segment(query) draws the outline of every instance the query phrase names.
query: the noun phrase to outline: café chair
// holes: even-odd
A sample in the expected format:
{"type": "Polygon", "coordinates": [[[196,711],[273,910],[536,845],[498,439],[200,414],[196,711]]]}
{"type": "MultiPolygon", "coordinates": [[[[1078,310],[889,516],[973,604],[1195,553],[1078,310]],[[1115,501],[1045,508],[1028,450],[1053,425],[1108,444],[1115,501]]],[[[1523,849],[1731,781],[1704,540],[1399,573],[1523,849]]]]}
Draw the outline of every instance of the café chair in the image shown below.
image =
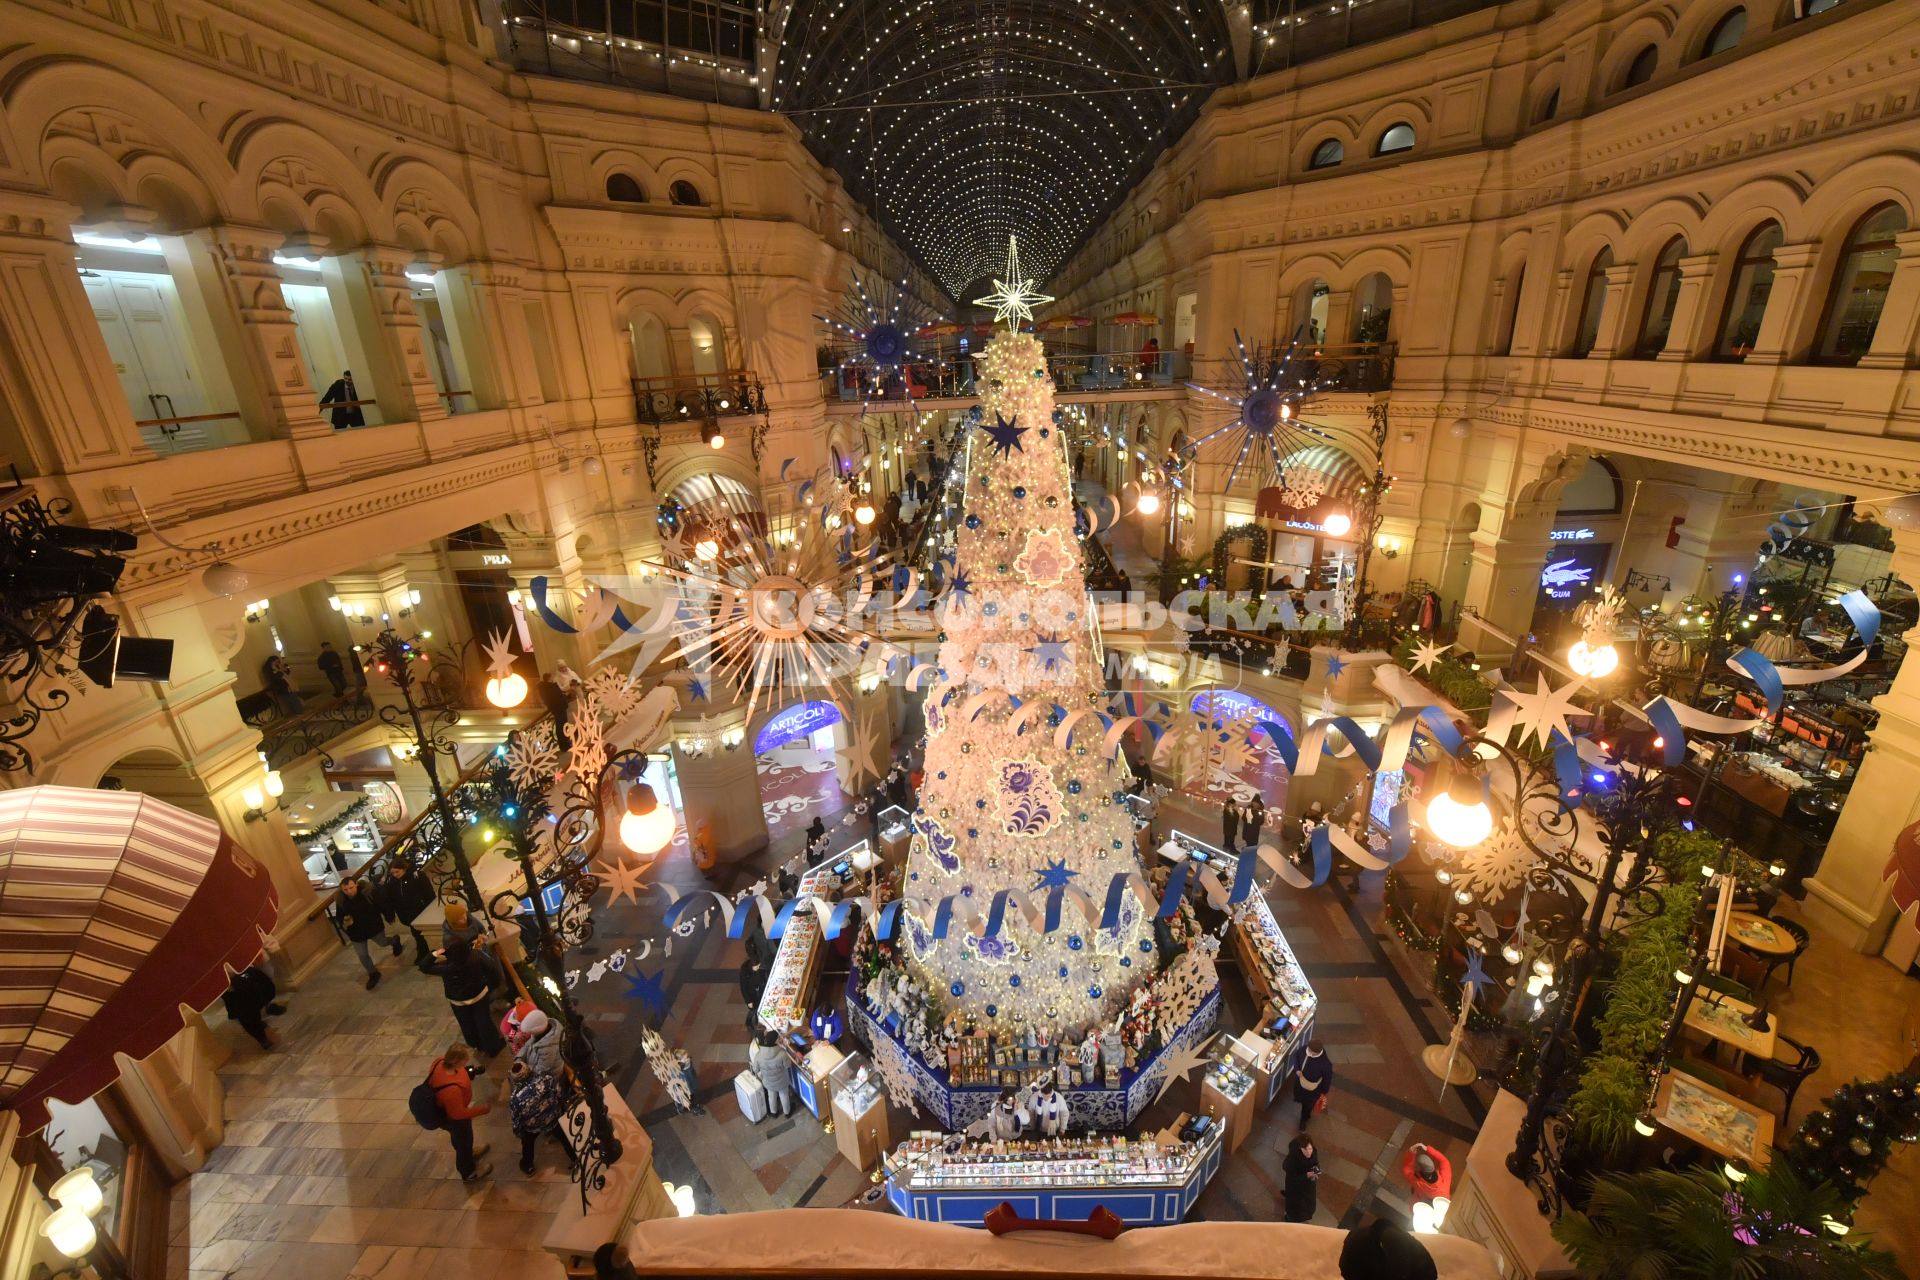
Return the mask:
{"type": "Polygon", "coordinates": [[[1794,965],[1810,944],[1810,933],[1803,925],[1781,916],[1774,915],[1766,917],[1770,922],[1794,938],[1795,946],[1790,953],[1770,958],[1760,985],[1764,987],[1779,967],[1784,964],[1787,972],[1787,985],[1791,987],[1794,965]]]}
{"type": "Polygon", "coordinates": [[[1698,985],[1702,992],[1711,992],[1734,997],[1749,1004],[1754,1004],[1754,992],[1749,986],[1733,978],[1717,973],[1707,973],[1700,976],[1698,985]]]}
{"type": "Polygon", "coordinates": [[[1822,1060],[1816,1049],[1780,1034],[1776,1039],[1774,1054],[1770,1059],[1748,1058],[1747,1073],[1758,1082],[1775,1086],[1783,1095],[1781,1114],[1783,1121],[1790,1115],[1795,1095],[1802,1082],[1819,1069],[1822,1060]]]}

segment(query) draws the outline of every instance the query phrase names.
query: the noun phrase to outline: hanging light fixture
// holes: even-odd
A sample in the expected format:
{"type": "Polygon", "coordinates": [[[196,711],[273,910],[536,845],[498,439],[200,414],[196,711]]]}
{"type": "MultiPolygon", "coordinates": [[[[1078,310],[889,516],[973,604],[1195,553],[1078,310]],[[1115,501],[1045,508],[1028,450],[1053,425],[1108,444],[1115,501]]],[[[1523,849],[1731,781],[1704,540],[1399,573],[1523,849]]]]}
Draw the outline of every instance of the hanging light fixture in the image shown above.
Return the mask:
{"type": "Polygon", "coordinates": [[[855,508],[853,513],[855,521],[862,526],[871,525],[876,517],[876,512],[869,498],[863,497],[855,508]]]}
{"type": "Polygon", "coordinates": [[[1604,678],[1618,668],[1619,661],[1618,653],[1610,640],[1591,647],[1586,639],[1574,642],[1567,652],[1568,664],[1577,675],[1594,679],[1604,678]]]}
{"type": "Polygon", "coordinates": [[[1347,534],[1352,528],[1352,519],[1346,512],[1336,511],[1325,517],[1322,526],[1325,533],[1329,536],[1338,538],[1347,534]]]}
{"type": "Polygon", "coordinates": [[[510,671],[506,675],[489,678],[485,688],[485,695],[490,704],[501,709],[510,709],[519,706],[529,692],[528,682],[520,673],[510,671]]]}
{"type": "Polygon", "coordinates": [[[670,809],[659,802],[651,786],[643,782],[630,787],[626,801],[626,811],[620,819],[618,831],[622,844],[635,854],[656,855],[671,841],[675,826],[674,817],[670,809]]]}
{"type": "Polygon", "coordinates": [[[1428,802],[1427,825],[1438,839],[1457,848],[1467,848],[1479,844],[1491,833],[1493,818],[1487,802],[1485,781],[1457,766],[1448,789],[1428,802]]]}
{"type": "Polygon", "coordinates": [[[1140,495],[1137,506],[1140,513],[1151,516],[1159,512],[1161,505],[1161,500],[1158,494],[1150,490],[1143,490],[1140,495]]]}
{"type": "Polygon", "coordinates": [[[708,429],[706,436],[706,442],[711,449],[718,450],[724,447],[726,440],[724,434],[716,424],[708,429]]]}

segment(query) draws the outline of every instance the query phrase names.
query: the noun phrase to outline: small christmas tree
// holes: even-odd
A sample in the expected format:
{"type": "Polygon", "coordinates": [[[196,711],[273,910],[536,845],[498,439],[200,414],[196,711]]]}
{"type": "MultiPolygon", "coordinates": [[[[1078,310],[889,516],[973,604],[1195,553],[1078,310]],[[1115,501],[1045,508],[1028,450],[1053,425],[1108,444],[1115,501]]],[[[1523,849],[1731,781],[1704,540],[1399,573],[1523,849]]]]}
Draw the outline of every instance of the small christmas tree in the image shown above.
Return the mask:
{"type": "Polygon", "coordinates": [[[1850,1205],[1865,1196],[1868,1182],[1883,1170],[1895,1144],[1920,1141],[1920,1072],[1911,1069],[1885,1078],[1842,1085],[1805,1121],[1782,1151],[1809,1182],[1829,1182],[1850,1205]]]}

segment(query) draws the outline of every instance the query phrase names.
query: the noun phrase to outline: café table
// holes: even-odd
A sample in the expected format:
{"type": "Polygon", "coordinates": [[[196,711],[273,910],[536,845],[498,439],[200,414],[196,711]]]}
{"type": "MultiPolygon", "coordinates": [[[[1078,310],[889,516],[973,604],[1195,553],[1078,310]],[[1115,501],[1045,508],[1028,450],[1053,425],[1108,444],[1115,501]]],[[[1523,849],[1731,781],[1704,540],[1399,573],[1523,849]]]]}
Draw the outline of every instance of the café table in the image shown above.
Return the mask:
{"type": "Polygon", "coordinates": [[[1764,1030],[1756,1030],[1744,1020],[1755,1011],[1755,1006],[1730,995],[1717,995],[1703,991],[1690,1003],[1684,1025],[1717,1041],[1731,1045],[1737,1051],[1767,1059],[1773,1055],[1778,1027],[1778,1015],[1769,1012],[1764,1030]]]}
{"type": "Polygon", "coordinates": [[[1790,954],[1797,945],[1796,939],[1776,923],[1752,912],[1734,911],[1729,914],[1727,935],[1747,950],[1769,956],[1790,954]]]}
{"type": "Polygon", "coordinates": [[[1775,1115],[1677,1069],[1664,1075],[1655,1093],[1652,1117],[1656,1123],[1724,1157],[1745,1160],[1756,1168],[1765,1165],[1773,1142],[1775,1115]]]}

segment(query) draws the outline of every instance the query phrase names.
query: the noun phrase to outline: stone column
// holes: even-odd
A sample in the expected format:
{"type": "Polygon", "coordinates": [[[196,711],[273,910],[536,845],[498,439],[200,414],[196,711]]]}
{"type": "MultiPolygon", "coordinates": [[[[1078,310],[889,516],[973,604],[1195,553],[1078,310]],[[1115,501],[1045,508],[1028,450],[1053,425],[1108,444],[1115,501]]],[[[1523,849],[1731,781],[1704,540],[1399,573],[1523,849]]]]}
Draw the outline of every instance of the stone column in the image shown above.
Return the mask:
{"type": "Polygon", "coordinates": [[[70,223],[79,211],[54,199],[12,191],[0,193],[0,348],[11,355],[0,363],[0,450],[15,459],[25,475],[52,475],[123,464],[151,457],[119,386],[115,369],[75,265],[70,223]]]}
{"type": "Polygon", "coordinates": [[[359,384],[363,398],[370,389],[385,422],[432,421],[448,416],[447,407],[431,377],[426,347],[428,341],[412,304],[412,287],[405,271],[412,259],[411,251],[395,246],[369,245],[351,254],[325,260],[330,274],[334,272],[348,305],[352,323],[364,343],[368,366],[366,382],[359,384]]]}
{"type": "Polygon", "coordinates": [[[1663,361],[1684,361],[1692,359],[1712,341],[1711,334],[1702,334],[1701,329],[1710,322],[1707,307],[1716,255],[1709,253],[1682,257],[1677,264],[1679,272],[1678,294],[1665,346],[1657,358],[1663,361]]]}
{"type": "Polygon", "coordinates": [[[1894,237],[1898,255],[1889,289],[1869,352],[1860,360],[1859,367],[1905,369],[1910,365],[1920,344],[1920,228],[1899,233],[1894,237]]]}
{"type": "Polygon", "coordinates": [[[1635,263],[1620,263],[1605,269],[1606,287],[1601,317],[1592,354],[1601,357],[1629,352],[1637,336],[1639,315],[1627,316],[1633,281],[1639,269],[1635,263]]]}
{"type": "Polygon", "coordinates": [[[1744,361],[1748,364],[1781,364],[1791,362],[1801,339],[1793,326],[1804,323],[1800,317],[1806,305],[1803,299],[1812,282],[1821,246],[1816,243],[1783,244],[1774,251],[1775,270],[1760,329],[1753,348],[1744,361]]]}
{"type": "Polygon", "coordinates": [[[731,752],[723,750],[715,739],[697,758],[682,751],[676,738],[673,751],[683,806],[681,821],[691,845],[704,835],[710,837],[717,860],[724,863],[740,860],[765,848],[770,837],[760,798],[756,761],[749,744],[731,752]]]}
{"type": "MultiPolygon", "coordinates": [[[[1816,875],[1805,882],[1804,912],[1809,923],[1857,951],[1876,952],[1886,945],[1895,914],[1883,872],[1897,834],[1920,818],[1920,667],[1910,646],[1888,692],[1873,700],[1880,717],[1816,875]]],[[[1920,532],[1896,529],[1896,548],[1890,569],[1905,582],[1920,581],[1920,532]]],[[[1920,628],[1905,633],[1908,646],[1920,645],[1920,628]]]]}
{"type": "Polygon", "coordinates": [[[232,379],[238,409],[255,434],[278,439],[329,435],[333,428],[318,406],[319,391],[310,384],[294,317],[281,290],[281,277],[272,257],[283,240],[277,232],[241,226],[223,226],[189,234],[180,266],[210,312],[214,332],[232,379]]]}
{"type": "Polygon", "coordinates": [[[475,409],[512,408],[541,399],[518,277],[492,264],[475,262],[441,272],[438,279],[451,316],[450,335],[475,409]]]}
{"type": "Polygon", "coordinates": [[[1350,290],[1334,290],[1329,293],[1324,343],[1328,345],[1345,345],[1353,342],[1352,325],[1352,295],[1350,290]]]}
{"type": "Polygon", "coordinates": [[[1559,269],[1553,275],[1553,295],[1545,331],[1535,336],[1530,346],[1516,341],[1515,354],[1541,354],[1551,356],[1565,354],[1575,336],[1573,331],[1578,319],[1574,299],[1575,273],[1570,269],[1559,269]]]}

